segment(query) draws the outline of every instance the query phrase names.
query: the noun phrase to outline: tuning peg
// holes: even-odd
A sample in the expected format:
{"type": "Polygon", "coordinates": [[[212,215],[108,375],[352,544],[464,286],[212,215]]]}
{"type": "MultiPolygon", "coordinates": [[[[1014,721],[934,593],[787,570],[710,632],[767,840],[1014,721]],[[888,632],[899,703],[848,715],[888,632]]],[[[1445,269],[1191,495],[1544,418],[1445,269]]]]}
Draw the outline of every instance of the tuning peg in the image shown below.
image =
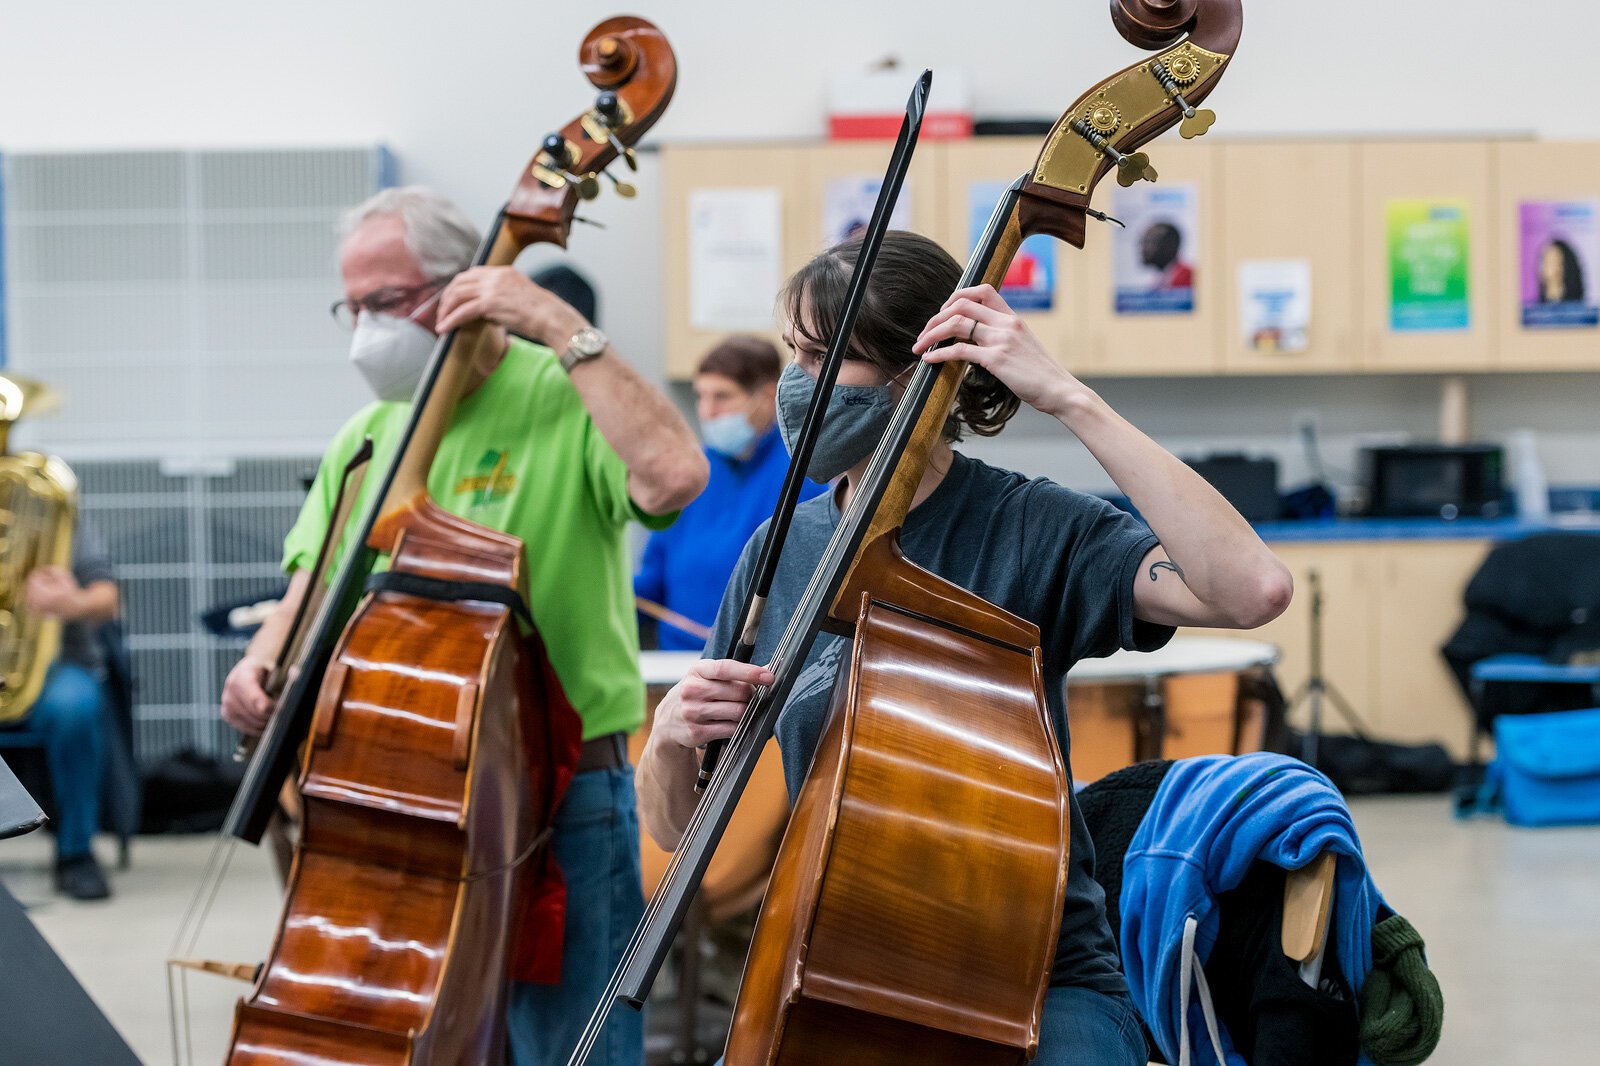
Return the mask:
{"type": "Polygon", "coordinates": [[[600,93],[596,98],[595,111],[607,125],[613,128],[623,124],[623,111],[620,99],[616,92],[608,90],[600,93]]]}
{"type": "Polygon", "coordinates": [[[596,228],[602,229],[606,228],[605,224],[587,217],[578,215],[572,215],[573,221],[592,226],[596,228]]]}
{"type": "Polygon", "coordinates": [[[556,169],[565,170],[575,161],[569,144],[560,133],[551,133],[542,142],[541,151],[548,156],[551,163],[556,169]]]}
{"type": "Polygon", "coordinates": [[[1196,111],[1190,107],[1186,112],[1184,120],[1180,125],[1180,135],[1185,139],[1192,139],[1199,136],[1203,136],[1214,124],[1216,120],[1216,114],[1209,109],[1196,111]]]}
{"type": "Polygon", "coordinates": [[[609,140],[630,171],[638,172],[638,165],[636,155],[633,149],[623,144],[616,136],[612,135],[609,140]]]}
{"type": "Polygon", "coordinates": [[[1083,137],[1117,166],[1119,185],[1126,188],[1141,180],[1154,182],[1159,178],[1156,170],[1151,166],[1148,155],[1142,152],[1126,155],[1117,150],[1107,139],[1081,119],[1074,119],[1071,129],[1083,137]]]}
{"type": "Polygon", "coordinates": [[[586,201],[594,200],[599,195],[600,185],[594,175],[590,174],[578,178],[576,188],[579,197],[586,201]]]}
{"type": "Polygon", "coordinates": [[[611,181],[617,194],[624,198],[634,198],[637,194],[637,188],[630,183],[621,181],[608,170],[601,170],[601,175],[611,181]]]}
{"type": "MultiPolygon", "coordinates": [[[[1158,59],[1151,63],[1151,71],[1166,93],[1181,108],[1184,118],[1180,126],[1180,135],[1186,140],[1204,135],[1216,122],[1215,112],[1208,109],[1197,110],[1185,99],[1178,81],[1174,76],[1158,59]]],[[[1191,64],[1184,69],[1193,69],[1191,64]]]]}
{"type": "Polygon", "coordinates": [[[1150,164],[1148,154],[1141,152],[1128,156],[1116,153],[1114,149],[1109,149],[1118,168],[1118,183],[1125,188],[1130,187],[1138,181],[1143,180],[1153,182],[1158,181],[1158,173],[1150,164]]]}

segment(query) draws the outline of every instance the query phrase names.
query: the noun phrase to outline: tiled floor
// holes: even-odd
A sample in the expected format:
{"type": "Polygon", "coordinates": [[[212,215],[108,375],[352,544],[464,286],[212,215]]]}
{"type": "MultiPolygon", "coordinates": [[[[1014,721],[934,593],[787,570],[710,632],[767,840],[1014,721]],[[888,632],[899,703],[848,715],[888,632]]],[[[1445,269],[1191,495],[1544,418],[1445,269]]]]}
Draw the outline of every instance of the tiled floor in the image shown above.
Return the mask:
{"type": "MultiPolygon", "coordinates": [[[[1496,821],[1455,822],[1441,798],[1359,800],[1353,805],[1373,874],[1391,903],[1421,929],[1446,995],[1446,1037],[1432,1061],[1450,1066],[1547,1066],[1600,1062],[1600,839],[1600,828],[1531,831],[1511,829],[1496,821]]],[[[115,877],[116,897],[106,904],[75,904],[51,895],[45,869],[50,841],[41,837],[0,842],[0,878],[27,905],[38,925],[143,1059],[153,1065],[173,1062],[164,960],[213,843],[213,838],[150,838],[137,841],[132,869],[115,877]]],[[[268,946],[278,912],[276,887],[266,856],[255,849],[241,848],[195,955],[222,960],[259,961],[268,946]]],[[[189,978],[193,1062],[220,1063],[240,984],[198,973],[189,978]]]]}

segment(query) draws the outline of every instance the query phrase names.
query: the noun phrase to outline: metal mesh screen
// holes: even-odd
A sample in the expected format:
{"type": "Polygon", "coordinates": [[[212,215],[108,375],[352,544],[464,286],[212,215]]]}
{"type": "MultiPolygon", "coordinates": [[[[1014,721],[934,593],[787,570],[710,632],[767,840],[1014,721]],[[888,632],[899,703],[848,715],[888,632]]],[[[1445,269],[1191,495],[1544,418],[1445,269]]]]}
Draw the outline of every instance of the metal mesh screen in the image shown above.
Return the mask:
{"type": "Polygon", "coordinates": [[[9,154],[0,159],[4,184],[4,247],[8,367],[57,386],[68,400],[48,425],[23,428],[24,437],[69,457],[280,454],[319,444],[367,397],[343,358],[348,340],[325,312],[338,291],[335,229],[339,212],[371,194],[391,169],[386,151],[369,147],[245,151],[170,151],[9,154]]]}
{"type": "Polygon", "coordinates": [[[282,539],[303,500],[302,480],[337,426],[370,398],[344,358],[349,339],[327,317],[328,303],[339,294],[335,229],[339,212],[392,181],[392,159],[381,147],[247,151],[161,151],[10,154],[0,156],[3,304],[0,361],[15,372],[45,380],[64,397],[58,413],[20,424],[13,442],[66,457],[80,478],[82,513],[103,537],[119,572],[135,675],[138,754],[146,763],[188,746],[218,756],[231,751],[237,737],[216,718],[220,685],[244,643],[206,634],[198,616],[219,603],[275,593],[283,586],[277,567],[282,539]]]}
{"type": "Polygon", "coordinates": [[[241,460],[226,470],[185,471],[154,461],[88,461],[77,463],[83,518],[99,533],[118,568],[136,684],[136,744],[141,761],[153,761],[187,746],[218,756],[230,752],[238,737],[217,719],[217,700],[223,680],[243,649],[244,640],[215,637],[200,626],[199,614],[221,603],[274,596],[284,585],[277,566],[282,538],[298,512],[304,493],[302,480],[316,470],[314,458],[241,460]]]}

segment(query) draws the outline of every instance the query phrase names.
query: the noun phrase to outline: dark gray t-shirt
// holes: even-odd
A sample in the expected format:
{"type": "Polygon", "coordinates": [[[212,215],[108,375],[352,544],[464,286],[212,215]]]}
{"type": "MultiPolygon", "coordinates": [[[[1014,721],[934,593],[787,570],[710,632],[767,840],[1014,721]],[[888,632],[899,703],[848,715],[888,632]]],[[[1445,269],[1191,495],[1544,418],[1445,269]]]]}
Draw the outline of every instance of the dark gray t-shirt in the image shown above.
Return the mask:
{"type": "MultiPolygon", "coordinates": [[[[94,529],[80,518],[74,536],[71,569],[79,585],[85,587],[100,581],[115,581],[115,573],[112,563],[94,529]]],[[[102,667],[102,654],[94,635],[99,623],[70,622],[63,625],[59,660],[82,666],[92,672],[96,672],[102,667]]]]}
{"type": "MultiPolygon", "coordinates": [[[[909,514],[902,530],[902,550],[911,561],[1036,624],[1041,630],[1046,695],[1069,768],[1071,763],[1063,675],[1078,659],[1105,656],[1119,648],[1152,650],[1165,644],[1174,630],[1133,619],[1133,592],[1139,561],[1159,541],[1147,527],[1103,500],[956,454],[950,471],[928,499],[909,514]]],[[[1061,933],[1051,983],[1116,992],[1126,990],[1105,914],[1103,891],[1093,878],[1093,847],[1075,797],[1071,800],[1071,859],[1061,933]]],[[[843,638],[819,633],[775,728],[791,802],[798,796],[822,732],[834,682],[849,649],[843,638]]],[[[754,656],[756,662],[767,662],[841,517],[831,492],[799,505],[784,548],[754,656]]],[[[721,656],[728,648],[767,527],[764,523],[746,545],[722,602],[706,655],[721,656]]]]}

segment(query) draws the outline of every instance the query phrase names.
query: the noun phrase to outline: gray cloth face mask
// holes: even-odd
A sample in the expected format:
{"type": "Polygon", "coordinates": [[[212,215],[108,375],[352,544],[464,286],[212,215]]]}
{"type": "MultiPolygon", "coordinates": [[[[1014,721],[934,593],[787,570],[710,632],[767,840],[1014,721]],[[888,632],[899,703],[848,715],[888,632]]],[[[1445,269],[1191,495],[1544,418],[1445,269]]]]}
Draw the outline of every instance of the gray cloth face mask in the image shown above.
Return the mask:
{"type": "MultiPolygon", "coordinates": [[[[895,404],[889,385],[855,386],[835,384],[830,396],[822,427],[807,469],[807,476],[816,482],[826,482],[842,474],[872,453],[890,422],[895,404]]],[[[791,363],[780,377],[777,392],[778,423],[783,441],[790,454],[794,453],[817,382],[796,364],[791,363]]]]}

